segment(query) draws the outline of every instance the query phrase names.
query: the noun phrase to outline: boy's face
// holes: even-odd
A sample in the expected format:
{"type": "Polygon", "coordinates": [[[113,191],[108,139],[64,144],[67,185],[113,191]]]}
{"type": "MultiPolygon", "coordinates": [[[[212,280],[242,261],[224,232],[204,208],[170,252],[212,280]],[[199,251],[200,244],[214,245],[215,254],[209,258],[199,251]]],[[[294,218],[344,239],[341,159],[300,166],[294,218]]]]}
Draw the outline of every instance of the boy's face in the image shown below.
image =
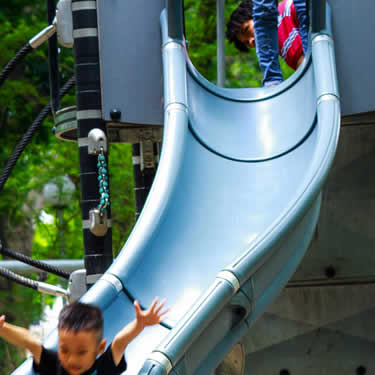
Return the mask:
{"type": "Polygon", "coordinates": [[[237,36],[238,40],[240,41],[248,47],[255,47],[254,23],[253,19],[252,18],[249,20],[244,22],[241,26],[237,36]]]}
{"type": "Polygon", "coordinates": [[[63,329],[59,329],[58,333],[59,337],[58,352],[58,356],[61,364],[66,371],[71,375],[79,375],[90,369],[94,363],[98,355],[104,352],[106,342],[103,340],[98,344],[97,335],[94,330],[83,330],[76,333],[70,330],[63,329]]]}

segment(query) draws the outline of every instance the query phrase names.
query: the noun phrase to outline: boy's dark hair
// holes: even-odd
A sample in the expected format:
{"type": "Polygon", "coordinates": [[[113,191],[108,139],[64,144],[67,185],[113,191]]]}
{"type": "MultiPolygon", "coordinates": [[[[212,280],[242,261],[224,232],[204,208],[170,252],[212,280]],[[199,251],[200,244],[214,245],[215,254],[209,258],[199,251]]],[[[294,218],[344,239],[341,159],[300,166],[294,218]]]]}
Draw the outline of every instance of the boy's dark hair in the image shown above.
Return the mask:
{"type": "Polygon", "coordinates": [[[82,330],[94,330],[97,335],[98,343],[102,339],[103,329],[103,316],[101,310],[97,307],[93,305],[76,302],[64,306],[59,315],[58,322],[58,329],[72,330],[75,333],[82,330]]]}
{"type": "Polygon", "coordinates": [[[234,43],[235,47],[239,50],[243,52],[248,52],[249,50],[248,46],[241,42],[238,38],[238,34],[240,30],[243,23],[253,18],[253,0],[244,0],[232,13],[230,19],[227,24],[227,29],[226,34],[229,41],[230,42],[234,43]]]}

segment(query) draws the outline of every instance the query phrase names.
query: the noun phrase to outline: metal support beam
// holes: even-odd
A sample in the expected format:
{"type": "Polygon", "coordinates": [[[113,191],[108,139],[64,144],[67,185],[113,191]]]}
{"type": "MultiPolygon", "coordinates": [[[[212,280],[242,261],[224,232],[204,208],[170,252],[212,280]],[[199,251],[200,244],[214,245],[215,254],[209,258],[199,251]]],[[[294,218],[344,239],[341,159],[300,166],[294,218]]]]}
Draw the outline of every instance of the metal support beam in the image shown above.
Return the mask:
{"type": "MultiPolygon", "coordinates": [[[[31,266],[19,261],[11,260],[0,261],[0,266],[13,272],[20,274],[43,273],[46,272],[35,267],[31,266]]],[[[43,262],[49,264],[49,265],[60,269],[66,272],[70,273],[76,270],[84,268],[84,260],[43,260],[43,262]]]]}
{"type": "Polygon", "coordinates": [[[217,86],[224,87],[225,83],[225,0],[217,0],[217,29],[216,27],[217,33],[217,86]]]}

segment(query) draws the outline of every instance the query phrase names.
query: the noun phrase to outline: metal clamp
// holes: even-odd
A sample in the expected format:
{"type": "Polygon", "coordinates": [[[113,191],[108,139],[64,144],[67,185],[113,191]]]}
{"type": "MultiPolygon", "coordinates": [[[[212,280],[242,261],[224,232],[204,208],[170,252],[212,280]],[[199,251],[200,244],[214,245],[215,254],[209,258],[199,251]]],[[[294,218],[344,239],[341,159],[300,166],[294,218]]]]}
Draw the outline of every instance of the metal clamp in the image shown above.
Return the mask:
{"type": "Polygon", "coordinates": [[[107,138],[105,134],[101,129],[95,128],[90,131],[88,135],[88,154],[93,155],[98,155],[100,154],[102,149],[107,154],[108,148],[107,138]]]}
{"type": "Polygon", "coordinates": [[[72,48],[74,43],[73,36],[73,30],[72,7],[72,0],[59,0],[56,7],[57,32],[58,42],[65,47],[72,48]]]}
{"type": "Polygon", "coordinates": [[[170,359],[163,353],[159,351],[154,351],[148,356],[147,360],[150,360],[156,362],[161,366],[163,367],[167,375],[168,374],[169,374],[173,368],[173,365],[170,359]]]}
{"type": "Polygon", "coordinates": [[[94,235],[98,237],[102,237],[107,233],[108,229],[108,224],[107,213],[106,211],[102,212],[97,208],[96,208],[89,210],[90,225],[89,229],[94,235]]]}
{"type": "Polygon", "coordinates": [[[49,284],[42,282],[37,282],[37,290],[43,293],[55,296],[61,296],[65,298],[69,301],[69,297],[70,297],[69,291],[66,290],[62,288],[49,284]]]}

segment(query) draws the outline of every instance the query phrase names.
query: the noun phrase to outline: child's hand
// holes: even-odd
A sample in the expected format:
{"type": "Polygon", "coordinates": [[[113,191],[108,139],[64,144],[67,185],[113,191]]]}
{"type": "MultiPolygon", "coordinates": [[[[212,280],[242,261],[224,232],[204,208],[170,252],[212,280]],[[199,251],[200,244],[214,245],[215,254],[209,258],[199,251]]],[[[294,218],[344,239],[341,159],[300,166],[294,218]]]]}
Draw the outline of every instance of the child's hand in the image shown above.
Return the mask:
{"type": "Polygon", "coordinates": [[[143,325],[144,327],[154,325],[160,323],[167,312],[168,312],[169,308],[162,310],[165,304],[165,299],[157,306],[158,301],[158,297],[156,297],[150,306],[147,310],[142,310],[137,300],[133,303],[136,311],[136,316],[137,322],[143,325]]]}
{"type": "Polygon", "coordinates": [[[5,320],[5,315],[1,315],[3,316],[0,316],[0,329],[4,326],[5,320]]]}

